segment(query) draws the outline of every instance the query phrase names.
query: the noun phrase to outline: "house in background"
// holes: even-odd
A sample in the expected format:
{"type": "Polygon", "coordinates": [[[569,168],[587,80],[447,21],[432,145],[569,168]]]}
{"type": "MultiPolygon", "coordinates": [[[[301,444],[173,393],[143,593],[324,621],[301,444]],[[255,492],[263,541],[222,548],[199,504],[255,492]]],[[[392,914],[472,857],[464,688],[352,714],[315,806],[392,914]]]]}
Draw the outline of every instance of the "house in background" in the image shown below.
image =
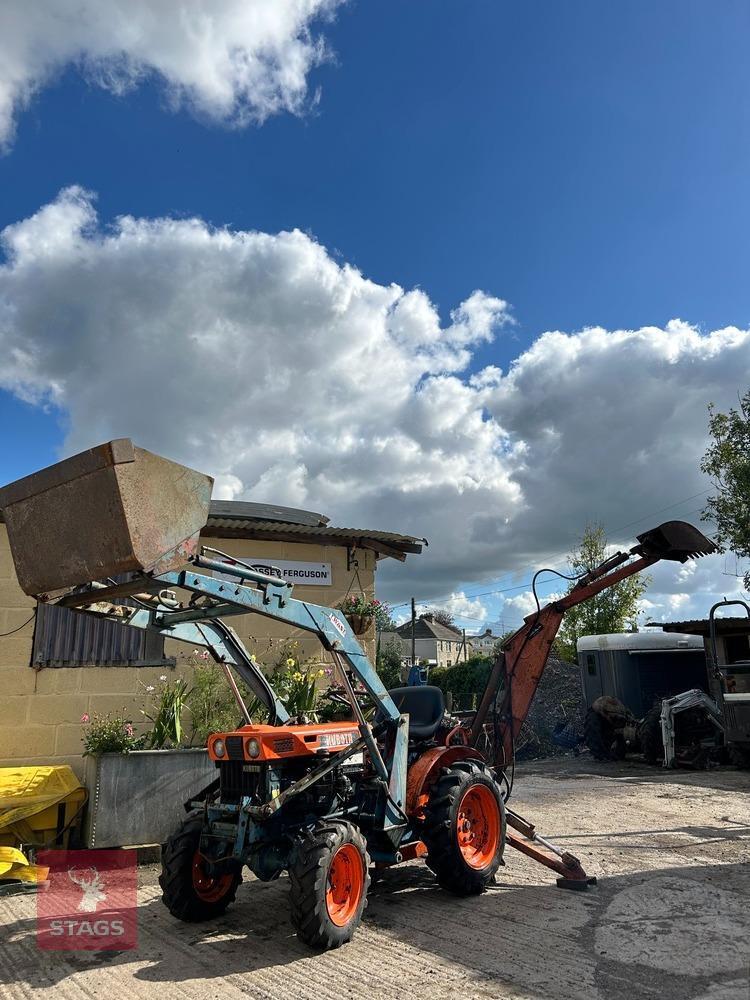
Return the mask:
{"type": "MultiPolygon", "coordinates": [[[[128,712],[135,723],[141,716],[146,685],[156,685],[165,671],[190,676],[194,659],[188,646],[136,629],[132,629],[36,601],[23,593],[17,581],[5,526],[0,516],[0,632],[12,633],[0,638],[0,765],[68,763],[82,776],[82,715],[128,712]]],[[[376,564],[383,557],[402,559],[420,552],[423,540],[389,532],[331,527],[328,517],[312,512],[255,503],[213,501],[201,542],[242,560],[279,569],[294,586],[296,598],[335,607],[347,594],[361,589],[367,597],[374,597],[376,564]]],[[[270,664],[279,658],[286,638],[298,640],[301,659],[321,654],[319,642],[307,633],[255,615],[232,617],[232,626],[261,663],[270,664]]],[[[368,655],[375,658],[375,630],[365,642],[368,655]]]]}
{"type": "MultiPolygon", "coordinates": [[[[425,662],[431,667],[448,667],[468,658],[470,652],[461,630],[455,627],[446,625],[436,621],[432,613],[426,613],[419,616],[415,624],[415,641],[416,663],[425,662]]],[[[412,622],[408,621],[390,633],[400,638],[404,648],[403,662],[408,666],[412,666],[412,622]]]]}
{"type": "Polygon", "coordinates": [[[490,656],[494,655],[497,644],[501,641],[501,637],[493,633],[492,629],[488,628],[484,632],[470,638],[471,647],[474,653],[483,656],[490,656]]]}

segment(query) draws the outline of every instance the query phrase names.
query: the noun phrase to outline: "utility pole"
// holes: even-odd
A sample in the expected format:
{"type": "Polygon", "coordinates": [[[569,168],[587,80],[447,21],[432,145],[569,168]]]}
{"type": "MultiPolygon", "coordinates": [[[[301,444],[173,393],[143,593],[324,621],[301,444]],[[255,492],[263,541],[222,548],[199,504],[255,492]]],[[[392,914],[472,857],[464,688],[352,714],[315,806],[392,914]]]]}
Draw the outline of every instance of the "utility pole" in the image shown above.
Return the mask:
{"type": "Polygon", "coordinates": [[[463,642],[464,662],[467,662],[468,658],[468,654],[466,642],[466,629],[464,628],[462,629],[463,637],[463,642]]]}
{"type": "Polygon", "coordinates": [[[412,596],[411,603],[411,639],[412,653],[411,655],[412,667],[416,665],[416,607],[415,600],[412,596]]]}

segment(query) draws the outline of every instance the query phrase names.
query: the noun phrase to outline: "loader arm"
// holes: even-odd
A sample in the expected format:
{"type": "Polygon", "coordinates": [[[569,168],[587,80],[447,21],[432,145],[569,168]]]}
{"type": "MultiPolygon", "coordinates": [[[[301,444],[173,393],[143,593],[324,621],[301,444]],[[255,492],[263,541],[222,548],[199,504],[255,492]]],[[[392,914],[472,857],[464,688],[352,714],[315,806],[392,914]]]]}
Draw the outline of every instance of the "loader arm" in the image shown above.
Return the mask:
{"type": "Polygon", "coordinates": [[[526,617],[523,624],[504,644],[493,664],[487,684],[471,727],[470,744],[477,745],[489,714],[502,690],[502,700],[496,707],[499,743],[502,747],[502,760],[495,760],[495,765],[500,769],[513,761],[515,741],[527,717],[554,641],[566,612],[625,579],[644,570],[662,559],[681,562],[716,551],[714,544],[695,528],[685,522],[671,521],[638,536],[638,544],[626,552],[618,552],[579,578],[568,594],[526,617]]]}

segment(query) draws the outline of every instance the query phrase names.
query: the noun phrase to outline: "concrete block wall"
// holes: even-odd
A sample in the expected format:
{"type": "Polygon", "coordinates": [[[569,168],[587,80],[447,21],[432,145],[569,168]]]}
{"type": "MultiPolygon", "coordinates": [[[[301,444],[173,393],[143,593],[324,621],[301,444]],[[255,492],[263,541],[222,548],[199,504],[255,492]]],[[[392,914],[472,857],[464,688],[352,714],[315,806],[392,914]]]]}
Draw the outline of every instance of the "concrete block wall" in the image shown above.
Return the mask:
{"type": "MultiPolygon", "coordinates": [[[[164,667],[60,667],[35,670],[31,667],[34,620],[12,636],[0,637],[0,767],[26,764],[69,763],[81,779],[84,775],[81,715],[125,711],[133,720],[137,731],[144,726],[137,722],[148,698],[144,686],[158,685],[161,674],[190,676],[191,649],[183,643],[167,642],[165,653],[176,658],[174,671],[164,667]]],[[[332,563],[333,587],[295,587],[295,597],[335,607],[352,583],[352,593],[361,591],[352,571],[348,570],[345,547],[206,538],[204,542],[238,557],[273,562],[273,558],[332,563]]],[[[321,654],[319,642],[300,630],[291,631],[280,624],[255,616],[243,616],[232,619],[233,627],[262,663],[270,664],[278,658],[285,636],[299,640],[302,659],[321,654]]],[[[36,603],[22,592],[17,582],[4,523],[0,525],[0,633],[8,632],[28,621],[36,603]]],[[[359,578],[366,594],[374,595],[375,552],[358,551],[359,578]]],[[[374,636],[365,644],[374,659],[374,636]]]]}

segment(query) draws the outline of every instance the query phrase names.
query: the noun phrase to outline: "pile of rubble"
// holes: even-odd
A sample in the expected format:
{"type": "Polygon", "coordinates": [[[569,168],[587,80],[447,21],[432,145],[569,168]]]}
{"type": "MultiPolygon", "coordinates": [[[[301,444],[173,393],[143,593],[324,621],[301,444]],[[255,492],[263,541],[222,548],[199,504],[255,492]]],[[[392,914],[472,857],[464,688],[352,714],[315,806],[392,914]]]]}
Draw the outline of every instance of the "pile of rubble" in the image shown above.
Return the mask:
{"type": "Polygon", "coordinates": [[[550,657],[531,706],[529,714],[516,743],[516,759],[527,760],[569,754],[576,751],[583,739],[584,706],[578,665],[550,657]]]}

